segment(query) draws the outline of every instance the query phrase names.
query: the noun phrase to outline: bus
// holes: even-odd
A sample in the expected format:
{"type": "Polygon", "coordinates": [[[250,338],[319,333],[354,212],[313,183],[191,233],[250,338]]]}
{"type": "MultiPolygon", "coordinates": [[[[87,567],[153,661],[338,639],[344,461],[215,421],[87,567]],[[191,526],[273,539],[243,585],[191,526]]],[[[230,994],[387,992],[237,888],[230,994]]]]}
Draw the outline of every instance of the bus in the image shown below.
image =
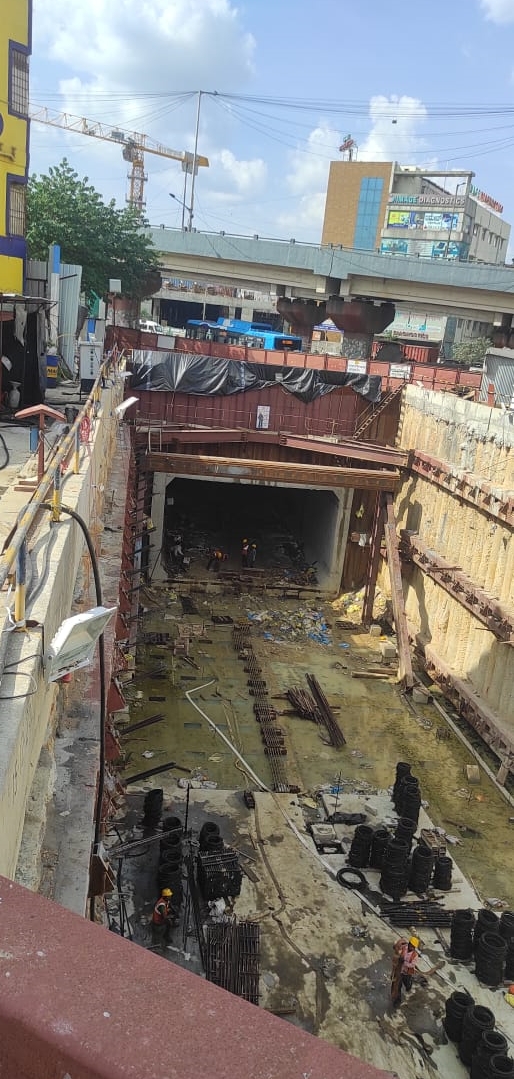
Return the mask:
{"type": "Polygon", "coordinates": [[[242,320],[220,318],[215,322],[193,319],[186,322],[186,338],[198,340],[212,341],[225,344],[249,346],[257,348],[286,351],[302,351],[302,337],[276,331],[269,323],[250,322],[242,320]]]}

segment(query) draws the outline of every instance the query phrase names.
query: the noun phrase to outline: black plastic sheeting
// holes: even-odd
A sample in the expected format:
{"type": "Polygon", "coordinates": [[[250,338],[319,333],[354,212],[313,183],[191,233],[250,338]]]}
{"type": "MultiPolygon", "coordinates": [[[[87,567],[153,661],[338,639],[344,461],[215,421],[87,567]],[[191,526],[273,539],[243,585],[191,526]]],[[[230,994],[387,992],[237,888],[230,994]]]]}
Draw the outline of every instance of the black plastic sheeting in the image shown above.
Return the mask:
{"type": "Polygon", "coordinates": [[[180,352],[161,353],[151,352],[145,354],[140,364],[135,367],[130,387],[159,391],[173,391],[188,394],[212,396],[225,396],[270,387],[277,384],[303,402],[308,403],[331,392],[338,387],[348,386],[363,397],[373,403],[379,402],[381,397],[381,375],[366,375],[246,362],[180,352]]]}

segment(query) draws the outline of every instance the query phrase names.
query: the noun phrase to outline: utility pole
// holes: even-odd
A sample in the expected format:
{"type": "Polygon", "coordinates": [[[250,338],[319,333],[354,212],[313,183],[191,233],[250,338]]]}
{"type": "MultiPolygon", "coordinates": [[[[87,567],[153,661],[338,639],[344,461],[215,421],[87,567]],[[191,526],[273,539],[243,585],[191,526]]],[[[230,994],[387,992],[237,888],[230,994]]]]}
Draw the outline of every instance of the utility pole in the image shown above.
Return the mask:
{"type": "Polygon", "coordinates": [[[195,134],[195,139],[192,166],[191,198],[190,202],[188,227],[187,231],[191,232],[194,213],[194,204],[195,182],[198,153],[197,154],[199,131],[202,93],[201,89],[198,93],[198,99],[195,134]]]}

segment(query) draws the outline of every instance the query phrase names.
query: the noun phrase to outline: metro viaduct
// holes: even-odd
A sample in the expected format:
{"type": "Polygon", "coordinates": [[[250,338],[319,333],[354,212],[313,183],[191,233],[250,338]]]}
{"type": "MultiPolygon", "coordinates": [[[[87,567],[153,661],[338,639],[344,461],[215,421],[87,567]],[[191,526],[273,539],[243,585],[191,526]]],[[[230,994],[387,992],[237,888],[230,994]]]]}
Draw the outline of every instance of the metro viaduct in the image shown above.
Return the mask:
{"type": "Polygon", "coordinates": [[[443,314],[449,313],[493,323],[508,335],[511,329],[514,310],[514,268],[424,259],[348,249],[332,245],[319,246],[289,241],[273,240],[171,229],[162,227],[149,230],[164,269],[172,276],[251,289],[264,289],[276,292],[278,310],[297,333],[309,337],[313,326],[329,317],[347,334],[371,335],[382,332],[393,320],[396,306],[419,307],[443,314]]]}

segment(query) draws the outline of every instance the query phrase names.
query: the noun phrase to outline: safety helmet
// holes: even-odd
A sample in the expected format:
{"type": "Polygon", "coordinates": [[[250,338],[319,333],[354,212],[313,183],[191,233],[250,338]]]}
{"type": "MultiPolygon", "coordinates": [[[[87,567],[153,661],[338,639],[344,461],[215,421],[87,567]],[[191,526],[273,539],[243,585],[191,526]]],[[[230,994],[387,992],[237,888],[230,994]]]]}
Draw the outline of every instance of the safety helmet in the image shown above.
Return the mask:
{"type": "Polygon", "coordinates": [[[418,948],[420,943],[419,939],[415,936],[411,936],[413,937],[409,938],[409,943],[412,947],[416,949],[418,948]]]}
{"type": "Polygon", "coordinates": [[[171,897],[173,893],[172,893],[171,889],[165,887],[162,891],[162,897],[166,897],[167,898],[171,897]]]}
{"type": "Polygon", "coordinates": [[[251,545],[253,549],[256,549],[256,544],[254,543],[251,545]]]}
{"type": "Polygon", "coordinates": [[[248,542],[248,541],[245,537],[242,541],[243,544],[247,544],[248,542]]]}

